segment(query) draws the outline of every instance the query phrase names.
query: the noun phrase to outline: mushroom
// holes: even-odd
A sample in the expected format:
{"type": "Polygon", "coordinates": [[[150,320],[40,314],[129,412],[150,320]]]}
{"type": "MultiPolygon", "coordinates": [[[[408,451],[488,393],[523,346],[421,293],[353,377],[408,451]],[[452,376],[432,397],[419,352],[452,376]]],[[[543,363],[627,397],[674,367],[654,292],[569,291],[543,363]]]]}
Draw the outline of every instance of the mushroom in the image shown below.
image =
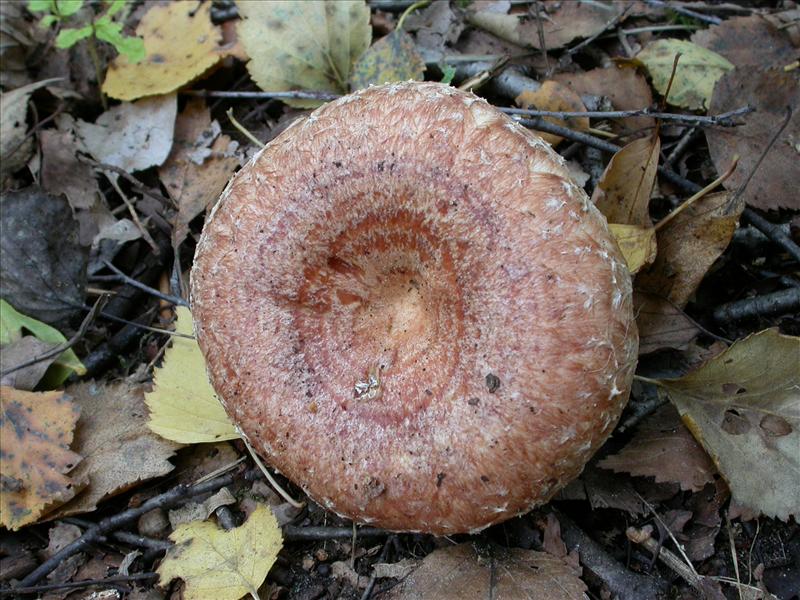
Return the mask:
{"type": "Polygon", "coordinates": [[[269,463],[326,508],[354,520],[393,530],[445,534],[476,531],[541,505],[576,475],[610,434],[628,398],[639,343],[632,311],[630,275],[602,216],[570,177],[562,159],[545,142],[472,94],[442,84],[411,82],[370,87],[329,103],[286,129],[232,179],[211,214],[200,239],[191,278],[191,300],[198,342],[206,358],[210,379],[232,420],[269,463]]]}

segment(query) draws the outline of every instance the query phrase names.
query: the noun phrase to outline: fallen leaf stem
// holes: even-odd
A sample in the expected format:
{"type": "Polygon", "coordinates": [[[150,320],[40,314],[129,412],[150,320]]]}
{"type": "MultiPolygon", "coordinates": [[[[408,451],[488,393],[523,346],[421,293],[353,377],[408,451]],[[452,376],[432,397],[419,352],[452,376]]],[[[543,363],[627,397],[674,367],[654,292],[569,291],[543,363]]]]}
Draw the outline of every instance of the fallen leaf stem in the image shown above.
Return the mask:
{"type": "Polygon", "coordinates": [[[656,224],[654,228],[657,233],[660,230],[686,209],[720,185],[732,175],[738,164],[739,157],[735,154],[731,165],[725,173],[702,189],[697,192],[673,210],[656,224]]]}
{"type": "Polygon", "coordinates": [[[106,259],[102,259],[102,262],[116,275],[119,280],[148,294],[175,305],[188,307],[189,303],[185,299],[172,295],[163,293],[130,277],[123,272],[106,259]]]}
{"type": "Polygon", "coordinates": [[[226,111],[226,115],[237,130],[238,130],[249,140],[257,146],[263,148],[267,145],[260,141],[246,128],[238,122],[233,115],[233,108],[231,107],[226,111]]]}
{"type": "Polygon", "coordinates": [[[427,6],[431,0],[421,0],[414,3],[404,10],[397,22],[396,30],[401,30],[403,26],[405,20],[410,13],[420,8],[427,6]]]}
{"type": "Polygon", "coordinates": [[[244,435],[239,438],[243,441],[254,461],[266,478],[272,487],[291,505],[296,508],[302,508],[305,504],[293,499],[280,485],[275,479],[260,459],[244,435]]]}

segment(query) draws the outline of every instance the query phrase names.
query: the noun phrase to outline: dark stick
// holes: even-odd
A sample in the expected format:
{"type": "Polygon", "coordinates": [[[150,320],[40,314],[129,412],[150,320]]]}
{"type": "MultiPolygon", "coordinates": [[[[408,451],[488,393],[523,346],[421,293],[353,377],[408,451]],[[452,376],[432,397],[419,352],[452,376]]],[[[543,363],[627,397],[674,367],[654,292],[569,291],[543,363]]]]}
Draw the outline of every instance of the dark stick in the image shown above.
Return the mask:
{"type": "Polygon", "coordinates": [[[736,321],[755,316],[779,314],[800,310],[800,286],[787,289],[764,295],[743,299],[722,304],[714,310],[713,316],[716,321],[723,322],[736,321]]]}
{"type": "Polygon", "coordinates": [[[109,261],[103,258],[102,262],[117,275],[117,277],[125,283],[131,286],[141,290],[153,296],[179,306],[189,306],[189,302],[177,296],[165,294],[128,276],[109,261]]]}
{"type": "Polygon", "coordinates": [[[638,600],[644,598],[660,598],[666,590],[666,584],[654,578],[632,572],[609,555],[602,546],[593,540],[568,517],[559,511],[554,510],[561,525],[562,538],[569,551],[577,550],[582,564],[606,584],[613,595],[621,600],[638,600]]]}
{"type": "MultiPolygon", "coordinates": [[[[125,531],[115,531],[110,534],[110,537],[127,545],[144,548],[151,550],[163,551],[168,549],[173,545],[169,542],[144,536],[125,531]]],[[[85,529],[91,528],[95,523],[80,518],[68,517],[63,519],[64,522],[73,524],[85,529]]],[[[97,537],[97,541],[107,541],[106,536],[97,537]]]]}
{"type": "MultiPolygon", "coordinates": [[[[204,493],[217,491],[221,487],[232,484],[237,477],[237,473],[228,473],[217,478],[192,486],[181,484],[165,492],[146,501],[138,507],[129,509],[101,520],[85,531],[81,537],[66,546],[48,559],[24,578],[14,590],[33,585],[44,577],[70,556],[85,549],[100,538],[117,529],[131,523],[146,513],[157,508],[168,508],[186,501],[193,497],[204,493]]],[[[257,468],[245,474],[246,478],[251,478],[261,473],[257,468]]]]}
{"type": "MultiPolygon", "coordinates": [[[[288,541],[321,541],[335,539],[352,539],[354,530],[350,527],[331,527],[317,526],[301,527],[290,525],[283,526],[284,539],[288,541]]],[[[369,528],[362,528],[357,530],[357,534],[359,538],[366,537],[376,538],[390,536],[391,532],[379,529],[369,528]]]]}
{"type": "MultiPolygon", "coordinates": [[[[376,561],[378,563],[382,563],[386,561],[388,554],[390,548],[397,537],[393,535],[388,538],[385,543],[380,555],[376,561]]],[[[370,600],[377,578],[373,570],[373,572],[363,593],[360,600],[370,600]]]]}
{"type": "Polygon", "coordinates": [[[0,596],[23,594],[36,594],[61,589],[73,589],[97,586],[110,586],[116,583],[124,583],[132,581],[150,580],[158,577],[158,573],[152,572],[121,576],[116,576],[103,579],[92,579],[56,584],[49,584],[36,586],[18,587],[10,589],[0,590],[0,596]]]}
{"type": "Polygon", "coordinates": [[[672,4],[672,3],[661,0],[646,0],[646,2],[652,6],[667,8],[676,12],[713,25],[718,25],[723,22],[720,18],[712,16],[705,15],[683,7],[672,4]]]}
{"type": "Polygon", "coordinates": [[[633,4],[631,3],[620,13],[607,22],[602,29],[566,51],[565,56],[571,56],[578,52],[583,48],[589,45],[601,35],[615,28],[618,23],[628,16],[628,13],[633,9],[633,4]]]}
{"type": "Polygon", "coordinates": [[[78,330],[69,340],[42,354],[20,364],[14,366],[0,373],[0,377],[5,377],[10,374],[22,369],[38,363],[58,356],[75,345],[86,333],[89,327],[97,315],[105,305],[108,299],[108,295],[102,295],[98,299],[90,311],[83,320],[78,330]]]}
{"type": "Polygon", "coordinates": [[[135,177],[123,169],[114,165],[99,162],[85,156],[77,155],[78,160],[100,170],[113,172],[121,176],[129,182],[135,188],[141,193],[150,197],[168,206],[172,204],[171,201],[162,195],[152,191],[135,177]]]}

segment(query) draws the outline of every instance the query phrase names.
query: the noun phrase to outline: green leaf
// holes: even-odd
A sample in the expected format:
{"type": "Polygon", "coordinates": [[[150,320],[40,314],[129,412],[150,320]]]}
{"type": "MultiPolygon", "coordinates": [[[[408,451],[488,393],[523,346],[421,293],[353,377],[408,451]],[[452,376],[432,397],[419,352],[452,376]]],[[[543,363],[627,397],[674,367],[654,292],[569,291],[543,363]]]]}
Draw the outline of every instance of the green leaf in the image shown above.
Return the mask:
{"type": "Polygon", "coordinates": [[[635,57],[646,66],[653,81],[653,85],[660,94],[665,95],[672,71],[675,55],[681,54],[667,101],[671,105],[697,110],[704,110],[708,107],[715,84],[724,74],[734,68],[730,62],[720,55],[690,42],[676,39],[662,39],[650,44],[635,57]]]}
{"type": "Polygon", "coordinates": [[[88,25],[79,29],[72,28],[62,29],[57,36],[55,46],[61,49],[66,49],[71,47],[79,41],[92,35],[92,25],[88,25]]]}
{"type": "Polygon", "coordinates": [[[416,49],[414,41],[408,34],[401,30],[396,29],[376,42],[364,52],[354,66],[350,79],[351,89],[360,89],[365,88],[372,84],[380,84],[410,80],[422,80],[425,68],[425,64],[416,49]]]}
{"type": "Polygon", "coordinates": [[[78,12],[83,7],[83,0],[55,0],[56,10],[52,11],[62,17],[62,18],[70,16],[78,12]]]}
{"type": "Polygon", "coordinates": [[[126,0],[112,0],[106,13],[109,17],[114,15],[122,9],[126,5],[126,0]]]}
{"type": "Polygon", "coordinates": [[[121,39],[115,46],[115,47],[120,54],[125,55],[130,63],[140,63],[146,56],[146,50],[143,38],[127,36],[121,39]]]}
{"type": "MultiPolygon", "coordinates": [[[[19,312],[5,300],[0,299],[0,345],[8,344],[23,337],[23,329],[28,331],[41,341],[54,344],[61,344],[67,341],[64,335],[54,328],[19,312]]],[[[86,369],[73,350],[69,349],[60,355],[49,369],[43,381],[47,387],[56,387],[74,372],[81,376],[86,373],[86,369]]]]}
{"type": "Polygon", "coordinates": [[[442,72],[442,76],[441,83],[449,85],[451,84],[456,72],[456,68],[450,65],[444,64],[440,64],[439,67],[442,72]]]}
{"type": "Polygon", "coordinates": [[[113,45],[118,52],[125,55],[132,62],[139,62],[145,58],[146,54],[144,42],[141,38],[122,35],[123,24],[114,21],[106,14],[99,18],[95,23],[95,27],[96,37],[113,45]]]}
{"type": "Polygon", "coordinates": [[[57,16],[49,14],[42,17],[39,24],[40,28],[49,28],[51,25],[59,20],[57,16]]]}
{"type": "Polygon", "coordinates": [[[55,12],[55,0],[28,0],[27,7],[30,12],[55,12]]]}

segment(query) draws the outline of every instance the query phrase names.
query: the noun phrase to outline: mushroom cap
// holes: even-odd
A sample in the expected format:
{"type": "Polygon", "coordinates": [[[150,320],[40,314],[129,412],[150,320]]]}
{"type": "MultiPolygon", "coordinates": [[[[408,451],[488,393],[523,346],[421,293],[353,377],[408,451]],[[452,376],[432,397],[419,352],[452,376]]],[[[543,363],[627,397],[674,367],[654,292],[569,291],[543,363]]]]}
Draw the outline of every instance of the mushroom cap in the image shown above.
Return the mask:
{"type": "Polygon", "coordinates": [[[541,505],[577,474],[611,432],[628,397],[636,360],[638,340],[632,309],[630,274],[601,214],[569,177],[564,161],[546,143],[474,95],[441,84],[412,82],[371,87],[327,104],[285,130],[233,178],[206,223],[192,269],[191,298],[196,333],[212,383],[231,418],[266,460],[323,506],[349,518],[393,530],[445,534],[478,530],[541,505]]]}

